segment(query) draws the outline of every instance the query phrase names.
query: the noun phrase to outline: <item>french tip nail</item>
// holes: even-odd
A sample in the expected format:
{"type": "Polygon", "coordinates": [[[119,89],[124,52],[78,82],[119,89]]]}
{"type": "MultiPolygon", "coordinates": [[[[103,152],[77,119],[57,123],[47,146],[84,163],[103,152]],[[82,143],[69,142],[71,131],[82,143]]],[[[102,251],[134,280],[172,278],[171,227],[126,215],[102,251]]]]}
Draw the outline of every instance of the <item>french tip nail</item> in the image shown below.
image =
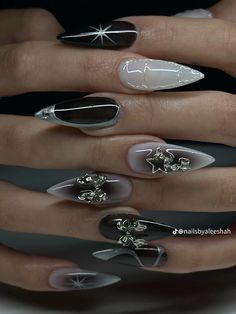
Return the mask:
{"type": "Polygon", "coordinates": [[[108,286],[117,283],[122,279],[120,277],[113,275],[84,270],[77,268],[61,268],[53,271],[49,276],[48,282],[52,288],[63,291],[72,290],[84,290],[100,288],[108,286]]]}

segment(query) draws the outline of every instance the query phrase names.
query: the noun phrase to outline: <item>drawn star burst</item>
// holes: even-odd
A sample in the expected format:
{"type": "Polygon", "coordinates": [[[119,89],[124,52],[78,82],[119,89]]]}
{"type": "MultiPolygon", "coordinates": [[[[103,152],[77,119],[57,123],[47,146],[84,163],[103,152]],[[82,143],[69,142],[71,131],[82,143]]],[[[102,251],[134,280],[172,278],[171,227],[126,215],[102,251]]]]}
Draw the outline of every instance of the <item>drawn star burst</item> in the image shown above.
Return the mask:
{"type": "Polygon", "coordinates": [[[73,277],[70,280],[70,284],[73,288],[78,289],[82,289],[86,288],[85,281],[86,281],[86,277],[84,275],[80,280],[80,275],[77,275],[73,277]]]}
{"type": "Polygon", "coordinates": [[[102,47],[104,43],[104,37],[106,38],[114,44],[116,44],[116,42],[111,39],[107,34],[108,30],[113,26],[111,25],[110,25],[103,29],[101,24],[99,24],[99,28],[94,27],[92,26],[88,26],[91,28],[97,32],[97,33],[93,34],[96,36],[91,42],[91,43],[95,41],[100,37],[101,43],[102,47]]]}

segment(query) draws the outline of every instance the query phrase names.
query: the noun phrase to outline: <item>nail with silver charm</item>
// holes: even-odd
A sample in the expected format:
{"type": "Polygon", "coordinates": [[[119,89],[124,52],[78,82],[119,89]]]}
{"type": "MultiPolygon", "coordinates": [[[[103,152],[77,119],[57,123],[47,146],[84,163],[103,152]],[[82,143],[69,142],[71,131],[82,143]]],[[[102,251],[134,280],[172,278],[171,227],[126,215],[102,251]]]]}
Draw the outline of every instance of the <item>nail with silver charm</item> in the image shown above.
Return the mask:
{"type": "Polygon", "coordinates": [[[132,192],[132,184],[130,180],[126,177],[113,174],[103,173],[87,173],[79,177],[67,180],[53,186],[48,189],[47,192],[55,196],[70,200],[76,201],[82,203],[87,203],[97,205],[103,205],[123,202],[127,200],[131,196],[132,192]]]}
{"type": "Polygon", "coordinates": [[[158,175],[168,175],[178,173],[182,173],[205,167],[215,161],[214,157],[211,156],[202,152],[185,147],[163,143],[153,142],[149,142],[145,143],[136,144],[131,147],[128,153],[128,163],[132,171],[137,173],[142,174],[153,176],[158,175]]]}

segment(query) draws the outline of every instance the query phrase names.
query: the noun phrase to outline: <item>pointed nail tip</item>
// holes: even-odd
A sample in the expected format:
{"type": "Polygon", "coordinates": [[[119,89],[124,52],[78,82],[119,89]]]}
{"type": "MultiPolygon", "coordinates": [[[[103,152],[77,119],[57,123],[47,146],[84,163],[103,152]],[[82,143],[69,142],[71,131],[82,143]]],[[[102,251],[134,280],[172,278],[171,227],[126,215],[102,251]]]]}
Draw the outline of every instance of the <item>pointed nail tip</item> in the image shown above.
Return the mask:
{"type": "Polygon", "coordinates": [[[103,251],[96,251],[98,252],[94,252],[93,251],[92,256],[96,258],[104,261],[108,261],[109,259],[107,255],[103,253],[105,252],[103,251]]]}

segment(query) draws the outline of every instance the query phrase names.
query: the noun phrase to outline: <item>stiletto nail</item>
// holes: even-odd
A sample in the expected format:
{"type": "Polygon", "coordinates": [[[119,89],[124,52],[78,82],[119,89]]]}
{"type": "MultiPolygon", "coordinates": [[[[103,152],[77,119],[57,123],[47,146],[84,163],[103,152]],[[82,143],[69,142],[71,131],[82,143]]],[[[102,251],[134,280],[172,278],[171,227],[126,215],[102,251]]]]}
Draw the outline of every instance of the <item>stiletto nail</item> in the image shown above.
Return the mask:
{"type": "Polygon", "coordinates": [[[154,240],[173,235],[174,228],[170,226],[159,223],[153,220],[135,215],[121,213],[123,214],[118,214],[108,215],[103,218],[100,222],[99,227],[101,234],[105,237],[116,241],[125,247],[137,247],[147,245],[149,241],[154,240]]]}
{"type": "Polygon", "coordinates": [[[113,21],[109,23],[104,23],[96,25],[91,26],[83,27],[77,30],[71,31],[67,31],[57,36],[57,40],[58,39],[65,43],[74,44],[81,46],[97,48],[101,48],[118,49],[130,47],[136,39],[137,35],[137,31],[134,25],[128,22],[122,21],[113,21]]]}
{"type": "Polygon", "coordinates": [[[187,10],[183,12],[178,13],[174,16],[180,17],[195,18],[212,18],[213,16],[212,12],[210,12],[210,11],[206,9],[203,9],[199,8],[201,9],[187,10]]]}
{"type": "Polygon", "coordinates": [[[146,91],[153,91],[169,89],[178,87],[186,85],[197,81],[204,78],[204,74],[198,71],[186,66],[172,62],[162,61],[164,60],[142,59],[128,59],[122,61],[119,67],[119,74],[121,82],[126,86],[134,89],[146,91]]]}
{"type": "Polygon", "coordinates": [[[110,261],[137,267],[161,267],[166,263],[168,259],[167,254],[164,248],[160,246],[155,247],[147,246],[134,249],[126,248],[115,248],[94,252],[93,256],[104,261],[110,261]]]}
{"type": "Polygon", "coordinates": [[[91,174],[86,174],[79,177],[68,180],[53,186],[48,189],[47,192],[53,195],[66,199],[76,201],[83,203],[91,203],[96,205],[101,204],[107,204],[118,203],[126,201],[131,196],[132,190],[132,185],[131,181],[127,178],[123,176],[116,175],[104,173],[89,173],[91,174]]]}
{"type": "Polygon", "coordinates": [[[174,145],[170,145],[165,143],[150,142],[146,143],[137,144],[131,147],[128,153],[128,163],[130,167],[134,172],[138,173],[151,175],[168,174],[180,173],[189,171],[201,168],[206,166],[214,162],[215,160],[213,157],[204,153],[184,147],[174,145]]]}
{"type": "Polygon", "coordinates": [[[86,98],[68,100],[51,106],[41,110],[35,113],[35,117],[54,123],[68,126],[72,127],[83,128],[104,128],[109,127],[113,125],[118,121],[120,108],[118,104],[113,100],[108,98],[98,97],[84,97],[86,98]]]}
{"type": "Polygon", "coordinates": [[[83,290],[99,288],[107,286],[115,283],[121,280],[117,276],[84,270],[78,268],[72,269],[74,268],[63,268],[55,270],[50,274],[49,279],[49,283],[51,287],[60,290],[64,291],[69,290],[83,290]]]}

